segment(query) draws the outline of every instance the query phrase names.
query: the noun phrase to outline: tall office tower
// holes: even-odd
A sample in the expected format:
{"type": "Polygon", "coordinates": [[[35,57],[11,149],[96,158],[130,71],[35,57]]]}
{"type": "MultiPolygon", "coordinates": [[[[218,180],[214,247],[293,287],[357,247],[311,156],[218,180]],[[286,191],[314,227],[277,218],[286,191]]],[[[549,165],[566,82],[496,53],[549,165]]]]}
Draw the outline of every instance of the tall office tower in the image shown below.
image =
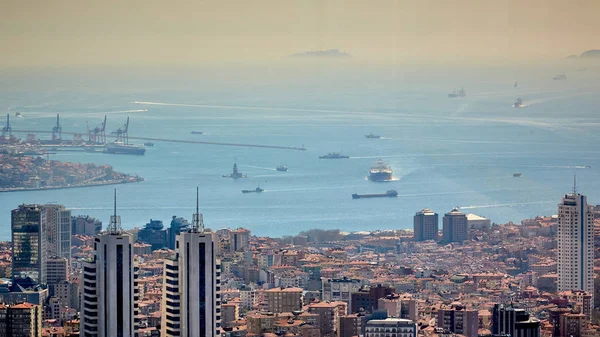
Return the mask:
{"type": "MultiPolygon", "coordinates": [[[[557,239],[558,247],[557,251],[558,277],[558,291],[577,290],[583,290],[593,295],[594,291],[594,277],[593,273],[594,261],[594,224],[593,219],[592,206],[587,204],[587,197],[576,192],[576,181],[574,180],[573,192],[564,196],[561,203],[558,206],[558,224],[557,239]]],[[[590,302],[593,303],[593,297],[590,302]]]]}
{"type": "Polygon", "coordinates": [[[176,238],[175,257],[165,260],[163,284],[161,336],[212,337],[221,335],[221,320],[220,309],[221,305],[220,288],[220,264],[215,255],[215,244],[212,233],[204,231],[203,218],[198,209],[198,195],[197,197],[196,212],[193,216],[192,226],[188,231],[179,233],[176,238]]]}
{"type": "Polygon", "coordinates": [[[445,214],[443,221],[443,236],[442,241],[447,243],[452,242],[462,242],[468,239],[467,223],[467,219],[466,215],[461,212],[456,208],[451,211],[445,214]]]}
{"type": "Polygon", "coordinates": [[[82,309],[80,315],[80,330],[83,336],[100,337],[133,337],[137,335],[137,325],[135,319],[137,312],[137,277],[133,259],[133,238],[131,234],[122,231],[120,217],[116,213],[116,190],[115,199],[114,214],[110,219],[110,223],[106,231],[95,238],[93,260],[83,263],[83,288],[81,301],[82,309]]]}
{"type": "Polygon", "coordinates": [[[532,317],[523,309],[516,309],[511,305],[495,304],[493,309],[492,324],[492,333],[495,335],[509,335],[515,337],[540,337],[540,321],[537,319],[532,317]]]}
{"type": "Polygon", "coordinates": [[[414,220],[414,241],[436,240],[437,242],[438,236],[438,214],[434,212],[427,208],[415,213],[414,220]]]}
{"type": "Polygon", "coordinates": [[[45,284],[47,280],[46,266],[47,254],[47,244],[45,232],[46,224],[46,213],[40,205],[19,205],[19,208],[12,210],[11,215],[12,249],[12,280],[30,277],[34,282],[38,283],[45,284]]]}
{"type": "Polygon", "coordinates": [[[230,249],[235,252],[240,251],[246,251],[249,247],[249,243],[250,231],[243,228],[239,228],[230,232],[230,249]]]}
{"type": "Polygon", "coordinates": [[[46,228],[47,242],[48,256],[65,257],[70,263],[71,253],[71,235],[72,231],[71,216],[71,211],[65,208],[64,206],[55,204],[47,204],[42,206],[46,213],[46,220],[47,224],[46,228]]]}

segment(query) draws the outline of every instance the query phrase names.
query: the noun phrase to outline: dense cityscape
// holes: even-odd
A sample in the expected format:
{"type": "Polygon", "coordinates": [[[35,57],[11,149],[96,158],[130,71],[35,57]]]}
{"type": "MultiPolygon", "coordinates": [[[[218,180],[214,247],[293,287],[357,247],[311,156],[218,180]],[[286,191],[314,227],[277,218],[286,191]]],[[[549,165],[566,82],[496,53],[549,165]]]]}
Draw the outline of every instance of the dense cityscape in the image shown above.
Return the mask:
{"type": "Polygon", "coordinates": [[[17,204],[11,215],[12,241],[0,244],[0,302],[0,336],[301,336],[305,337],[398,336],[545,336],[549,337],[600,336],[597,289],[600,245],[600,208],[591,206],[574,186],[573,192],[564,195],[555,215],[524,219],[519,223],[497,224],[486,218],[453,209],[442,215],[426,208],[415,213],[413,230],[394,230],[366,232],[315,229],[280,238],[256,237],[247,229],[207,229],[198,206],[190,221],[174,215],[167,228],[161,220],[152,219],[142,228],[122,230],[115,190],[114,213],[106,224],[90,216],[76,214],[63,204],[17,204]]]}

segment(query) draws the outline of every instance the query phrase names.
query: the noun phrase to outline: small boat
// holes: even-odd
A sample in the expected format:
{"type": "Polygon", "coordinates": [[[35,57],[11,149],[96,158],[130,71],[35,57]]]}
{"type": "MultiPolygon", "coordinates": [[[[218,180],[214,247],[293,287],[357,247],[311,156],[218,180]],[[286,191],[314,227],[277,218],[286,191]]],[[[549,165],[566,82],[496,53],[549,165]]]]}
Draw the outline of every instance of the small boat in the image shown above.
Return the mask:
{"type": "Polygon", "coordinates": [[[275,170],[284,172],[288,171],[288,170],[287,166],[284,165],[280,165],[275,168],[277,169],[275,170]]]}
{"type": "Polygon", "coordinates": [[[513,172],[513,177],[521,177],[522,175],[522,173],[518,172],[514,173],[513,172]]]}
{"type": "Polygon", "coordinates": [[[515,81],[513,87],[514,88],[519,88],[519,86],[518,82],[515,81]]]}
{"type": "Polygon", "coordinates": [[[191,131],[191,134],[200,135],[201,135],[204,133],[200,131],[191,131]]]}
{"type": "Polygon", "coordinates": [[[15,114],[16,117],[21,117],[21,113],[17,111],[15,114]]]}
{"type": "Polygon", "coordinates": [[[155,145],[154,143],[150,142],[146,142],[145,141],[144,146],[149,147],[154,147],[155,145]]]}
{"type": "Polygon", "coordinates": [[[375,194],[352,194],[352,198],[355,199],[366,198],[370,198],[389,197],[397,197],[399,193],[395,190],[389,190],[385,193],[375,194]]]}
{"type": "Polygon", "coordinates": [[[381,137],[381,136],[373,134],[374,133],[369,133],[371,134],[365,135],[366,138],[373,139],[380,139],[381,137]]]}
{"type": "Polygon", "coordinates": [[[464,88],[460,88],[462,89],[456,90],[448,94],[448,96],[449,98],[464,97],[466,96],[466,90],[465,92],[464,88]]]}
{"type": "Polygon", "coordinates": [[[517,99],[515,103],[513,103],[512,107],[515,108],[520,108],[524,107],[523,101],[520,97],[518,98],[517,99]]]}
{"type": "Polygon", "coordinates": [[[566,80],[567,78],[567,77],[563,72],[562,74],[558,74],[553,77],[553,80],[566,80]]]}
{"type": "Polygon", "coordinates": [[[242,193],[260,193],[264,191],[264,189],[260,188],[260,187],[259,185],[256,189],[252,190],[242,190],[242,193]]]}

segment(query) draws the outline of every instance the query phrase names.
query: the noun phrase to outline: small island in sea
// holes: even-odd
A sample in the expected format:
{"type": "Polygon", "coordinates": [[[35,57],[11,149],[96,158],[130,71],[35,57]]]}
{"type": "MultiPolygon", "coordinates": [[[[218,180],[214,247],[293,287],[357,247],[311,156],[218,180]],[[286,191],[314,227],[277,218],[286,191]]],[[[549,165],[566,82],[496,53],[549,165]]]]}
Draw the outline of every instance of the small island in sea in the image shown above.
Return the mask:
{"type": "Polygon", "coordinates": [[[108,165],[84,164],[47,160],[40,156],[36,157],[24,155],[17,155],[9,153],[0,153],[0,192],[6,192],[36,190],[70,188],[105,185],[127,183],[143,181],[143,178],[136,175],[130,175],[114,171],[112,167],[108,165]]]}
{"type": "Polygon", "coordinates": [[[288,57],[295,58],[351,58],[352,56],[348,53],[344,51],[340,51],[339,49],[329,49],[327,50],[309,51],[305,52],[297,53],[291,55],[288,57]]]}

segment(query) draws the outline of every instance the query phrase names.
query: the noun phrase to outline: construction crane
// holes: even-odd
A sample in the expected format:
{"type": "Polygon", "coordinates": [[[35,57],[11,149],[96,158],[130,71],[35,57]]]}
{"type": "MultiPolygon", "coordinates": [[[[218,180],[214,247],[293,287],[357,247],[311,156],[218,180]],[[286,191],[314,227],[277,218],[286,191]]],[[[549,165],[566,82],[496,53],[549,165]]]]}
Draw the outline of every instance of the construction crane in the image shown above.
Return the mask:
{"type": "Polygon", "coordinates": [[[58,140],[59,142],[62,138],[62,129],[60,125],[59,116],[59,114],[57,114],[56,125],[52,130],[52,140],[54,141],[58,140]]]}
{"type": "Polygon", "coordinates": [[[10,114],[7,114],[6,119],[6,124],[2,129],[2,138],[5,140],[10,139],[12,134],[11,135],[12,129],[10,125],[10,114]],[[8,134],[8,138],[7,136],[8,134]]]}

